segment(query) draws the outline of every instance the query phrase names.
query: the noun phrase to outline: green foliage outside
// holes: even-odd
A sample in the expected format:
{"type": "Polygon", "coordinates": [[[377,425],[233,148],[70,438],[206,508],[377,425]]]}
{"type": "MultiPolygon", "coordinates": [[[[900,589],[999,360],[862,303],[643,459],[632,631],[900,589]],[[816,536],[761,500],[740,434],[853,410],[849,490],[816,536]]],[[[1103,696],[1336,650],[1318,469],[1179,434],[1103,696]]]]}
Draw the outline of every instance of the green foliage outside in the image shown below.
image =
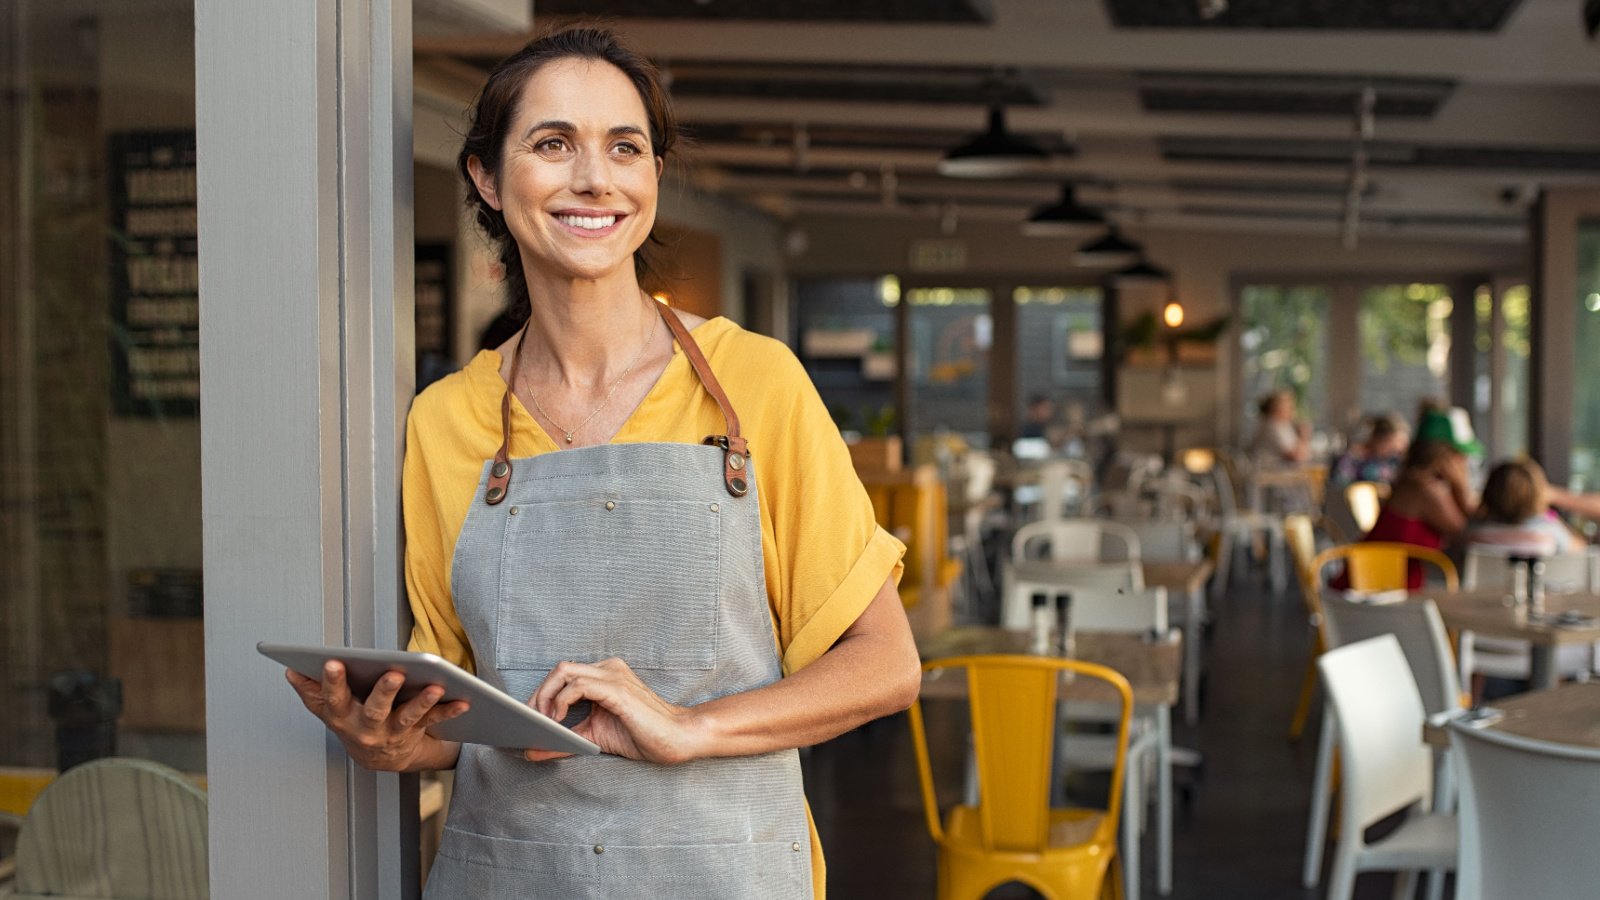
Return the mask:
{"type": "Polygon", "coordinates": [[[1287,389],[1293,392],[1299,405],[1317,418],[1322,404],[1322,386],[1327,358],[1327,323],[1330,305],[1329,290],[1321,286],[1250,285],[1242,290],[1240,308],[1244,390],[1243,400],[1253,415],[1253,405],[1260,396],[1279,389],[1287,389]]]}
{"type": "Polygon", "coordinates": [[[1414,283],[1373,286],[1362,291],[1359,328],[1362,356],[1374,372],[1386,373],[1396,364],[1412,367],[1429,365],[1429,351],[1440,341],[1448,341],[1448,323],[1452,302],[1444,285],[1414,283]]]}

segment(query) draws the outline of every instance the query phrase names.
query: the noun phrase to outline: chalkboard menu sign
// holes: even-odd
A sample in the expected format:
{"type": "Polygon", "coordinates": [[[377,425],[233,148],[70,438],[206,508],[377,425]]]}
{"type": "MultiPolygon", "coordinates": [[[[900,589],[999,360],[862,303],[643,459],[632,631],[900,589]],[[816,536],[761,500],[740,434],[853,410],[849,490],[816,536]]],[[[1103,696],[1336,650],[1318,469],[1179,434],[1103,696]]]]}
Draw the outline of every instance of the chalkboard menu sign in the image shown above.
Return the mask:
{"type": "Polygon", "coordinates": [[[113,403],[117,414],[135,416],[194,416],[199,408],[198,276],[195,135],[192,130],[118,133],[109,138],[108,161],[110,176],[111,351],[113,360],[113,403]]]}

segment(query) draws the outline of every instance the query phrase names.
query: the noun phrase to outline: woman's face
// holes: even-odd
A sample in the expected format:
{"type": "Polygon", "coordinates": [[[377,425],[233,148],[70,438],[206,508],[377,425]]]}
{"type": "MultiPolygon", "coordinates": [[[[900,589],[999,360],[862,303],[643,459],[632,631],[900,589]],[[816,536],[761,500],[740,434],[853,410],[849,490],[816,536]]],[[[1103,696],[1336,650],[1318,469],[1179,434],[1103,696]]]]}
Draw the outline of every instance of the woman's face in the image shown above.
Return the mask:
{"type": "Polygon", "coordinates": [[[527,82],[504,147],[500,172],[479,174],[481,167],[473,167],[474,180],[485,199],[503,213],[528,273],[591,280],[602,278],[632,264],[633,252],[647,240],[655,219],[661,163],[651,152],[648,117],[636,87],[620,69],[599,60],[561,59],[542,66],[527,82]]]}

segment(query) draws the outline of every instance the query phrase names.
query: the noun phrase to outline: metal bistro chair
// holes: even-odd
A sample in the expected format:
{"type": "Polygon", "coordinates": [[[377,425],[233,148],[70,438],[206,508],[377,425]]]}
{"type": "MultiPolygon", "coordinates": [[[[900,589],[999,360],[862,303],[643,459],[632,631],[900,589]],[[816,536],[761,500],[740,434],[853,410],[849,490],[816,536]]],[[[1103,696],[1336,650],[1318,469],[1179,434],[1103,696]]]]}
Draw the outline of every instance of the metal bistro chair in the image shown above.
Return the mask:
{"type": "Polygon", "coordinates": [[[1440,551],[1406,543],[1373,541],[1341,545],[1326,550],[1314,557],[1311,563],[1311,570],[1320,582],[1322,570],[1331,562],[1342,560],[1345,564],[1351,591],[1376,592],[1407,589],[1411,564],[1429,563],[1438,568],[1445,582],[1446,589],[1453,592],[1459,590],[1460,580],[1454,563],[1440,551]]]}
{"type": "Polygon", "coordinates": [[[1600,750],[1532,739],[1456,720],[1450,724],[1450,738],[1462,770],[1460,826],[1461,860],[1456,897],[1460,900],[1497,900],[1501,898],[1573,898],[1594,896],[1600,881],[1600,854],[1595,853],[1594,836],[1600,828],[1600,750]]]}
{"type": "Polygon", "coordinates": [[[1318,574],[1311,566],[1317,553],[1315,535],[1311,518],[1304,514],[1291,514],[1284,518],[1283,529],[1311,631],[1311,645],[1296,707],[1292,715],[1289,733],[1290,740],[1298,740],[1303,733],[1315,694],[1317,680],[1316,661],[1327,648],[1322,621],[1321,594],[1318,574]]]}
{"type": "Polygon", "coordinates": [[[962,669],[967,681],[977,783],[976,803],[958,803],[942,814],[935,789],[920,700],[911,706],[910,719],[927,826],[938,849],[938,899],[943,900],[977,900],[999,885],[1014,881],[1024,883],[1051,900],[1090,900],[1121,896],[1120,879],[1114,865],[1129,725],[1133,707],[1132,692],[1125,678],[1109,668],[1069,659],[1029,656],[989,655],[948,658],[924,663],[924,672],[962,669]],[[1117,755],[1105,811],[1050,805],[1050,786],[1056,733],[1056,708],[1062,673],[1106,683],[1121,702],[1116,734],[1117,755]]]}

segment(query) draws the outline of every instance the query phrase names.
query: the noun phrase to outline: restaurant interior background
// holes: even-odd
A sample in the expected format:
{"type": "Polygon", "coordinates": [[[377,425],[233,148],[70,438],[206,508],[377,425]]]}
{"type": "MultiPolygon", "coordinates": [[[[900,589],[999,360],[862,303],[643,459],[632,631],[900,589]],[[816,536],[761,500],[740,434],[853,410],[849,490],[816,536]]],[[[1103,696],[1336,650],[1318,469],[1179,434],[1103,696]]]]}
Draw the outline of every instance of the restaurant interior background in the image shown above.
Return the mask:
{"type": "MultiPolygon", "coordinates": [[[[659,289],[674,305],[778,336],[796,349],[846,432],[903,435],[907,455],[931,451],[928,436],[954,434],[973,446],[1005,446],[1021,432],[1027,397],[1047,393],[1093,422],[1114,413],[1125,447],[1233,445],[1254,426],[1253,400],[1271,386],[1292,386],[1330,443],[1375,408],[1410,412],[1420,395],[1444,395],[1471,409],[1494,458],[1533,450],[1558,482],[1600,487],[1600,354],[1600,248],[1600,52],[1575,0],[1476,0],[1447,4],[1241,0],[809,0],[540,0],[414,0],[415,342],[419,385],[467,361],[498,310],[498,284],[464,212],[453,166],[462,114],[490,65],[538,28],[578,15],[605,15],[662,67],[695,146],[666,180],[659,220],[675,266],[659,289]],[[994,122],[1049,152],[1030,170],[987,179],[940,174],[943,156],[994,122]],[[1082,252],[1109,231],[1139,246],[1110,256],[1082,252]],[[1183,308],[1182,341],[1153,323],[1174,300],[1183,308]]],[[[115,706],[115,749],[197,774],[206,771],[198,335],[198,297],[195,168],[194,4],[172,0],[9,0],[0,16],[0,690],[0,767],[50,769],[59,760],[58,725],[115,706]]],[[[80,723],[71,734],[90,749],[108,735],[80,723]]]]}

